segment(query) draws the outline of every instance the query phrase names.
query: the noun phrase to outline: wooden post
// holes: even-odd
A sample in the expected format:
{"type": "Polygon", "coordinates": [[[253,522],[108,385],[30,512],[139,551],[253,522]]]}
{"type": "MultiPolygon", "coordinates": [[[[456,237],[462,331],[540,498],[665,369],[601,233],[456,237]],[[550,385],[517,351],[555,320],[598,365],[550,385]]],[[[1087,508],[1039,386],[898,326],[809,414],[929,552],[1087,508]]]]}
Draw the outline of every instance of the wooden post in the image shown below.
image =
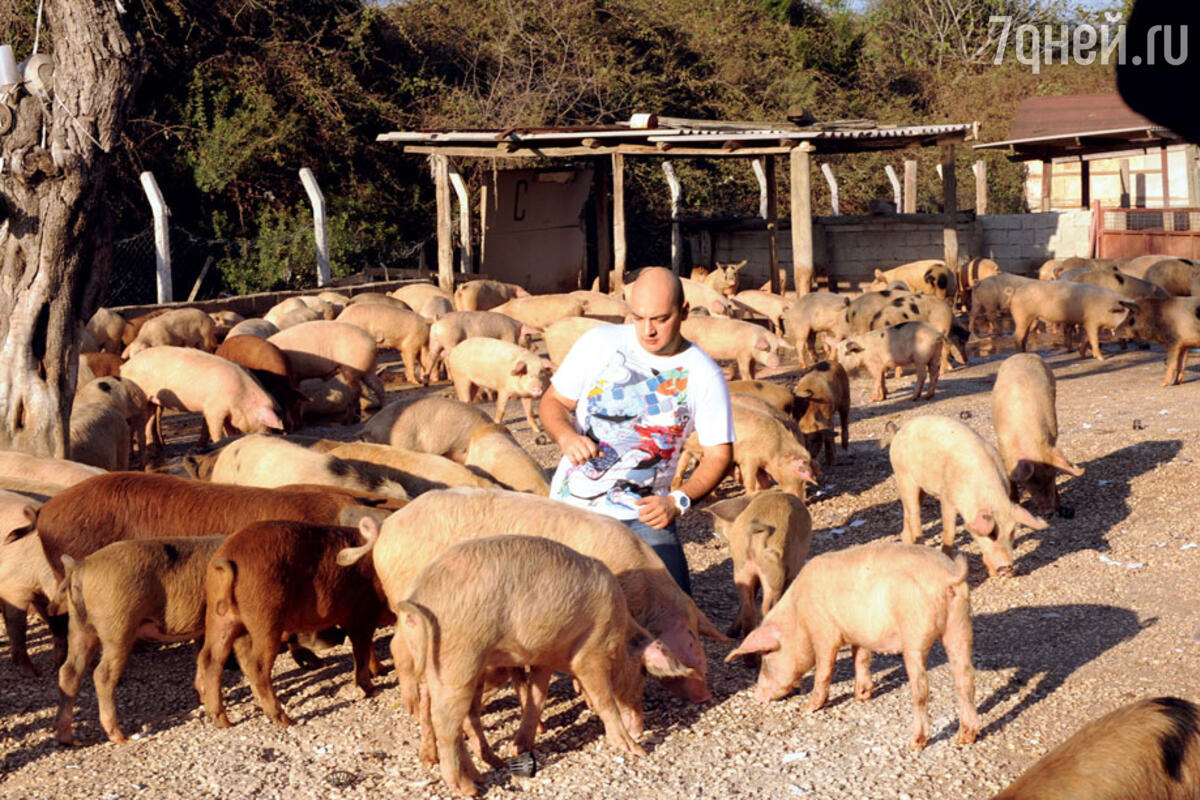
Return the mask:
{"type": "Polygon", "coordinates": [[[976,198],[975,207],[977,215],[987,214],[988,200],[987,177],[986,161],[980,159],[975,162],[973,166],[973,171],[975,179],[975,192],[976,198]]]}
{"type": "Polygon", "coordinates": [[[885,172],[892,186],[893,192],[893,202],[898,213],[903,207],[901,182],[893,166],[889,164],[885,166],[885,172]]]}
{"type": "Polygon", "coordinates": [[[158,303],[165,303],[173,301],[173,279],[172,275],[169,226],[169,209],[152,172],[146,170],[140,174],[140,181],[151,205],[154,222],[156,263],[156,295],[158,303]]]}
{"type": "Polygon", "coordinates": [[[768,211],[768,197],[766,171],[762,158],[755,158],[750,161],[754,173],[759,186],[759,218],[766,220],[768,211]]]}
{"type": "Polygon", "coordinates": [[[1090,168],[1090,162],[1086,160],[1081,160],[1081,207],[1086,208],[1091,208],[1090,168]]]}
{"type": "Polygon", "coordinates": [[[613,235],[613,245],[615,280],[617,287],[624,286],[624,274],[627,264],[627,249],[624,198],[625,179],[624,172],[624,156],[621,152],[612,153],[613,235]]]}
{"type": "Polygon", "coordinates": [[[594,207],[597,248],[598,288],[601,293],[608,293],[610,289],[610,271],[612,267],[612,230],[609,223],[609,214],[608,207],[611,163],[608,159],[600,158],[595,160],[594,181],[594,207]]]}
{"type": "Polygon", "coordinates": [[[768,264],[770,279],[770,292],[780,294],[784,289],[779,278],[778,242],[777,243],[778,225],[777,182],[774,156],[766,156],[762,159],[766,188],[766,215],[768,247],[768,264]]]}
{"type": "Polygon", "coordinates": [[[485,181],[480,187],[479,215],[480,219],[480,245],[478,265],[478,272],[486,272],[486,234],[489,215],[489,202],[490,188],[485,181]]]}
{"type": "Polygon", "coordinates": [[[435,187],[438,280],[439,286],[445,291],[453,293],[454,289],[453,266],[453,252],[449,171],[449,161],[447,155],[433,154],[433,160],[435,187]]]}
{"type": "Polygon", "coordinates": [[[302,183],[310,200],[313,210],[315,243],[317,258],[317,286],[327,286],[331,280],[331,269],[328,242],[328,230],[325,199],[313,172],[307,167],[303,167],[299,172],[302,183]]]}
{"type": "Polygon", "coordinates": [[[1120,205],[1123,209],[1131,207],[1131,200],[1130,161],[1127,157],[1119,160],[1119,168],[1121,188],[1120,205]]]}
{"type": "Polygon", "coordinates": [[[821,171],[830,189],[831,197],[831,213],[834,217],[840,215],[840,205],[838,183],[832,167],[828,162],[821,165],[821,171]]]}
{"type": "Polygon", "coordinates": [[[1186,144],[1185,149],[1185,156],[1187,188],[1188,206],[1193,208],[1200,205],[1200,171],[1198,161],[1200,157],[1200,151],[1195,144],[1186,144]]]}
{"type": "Polygon", "coordinates": [[[473,249],[471,231],[472,223],[468,189],[463,178],[453,163],[448,160],[448,169],[449,177],[457,199],[459,211],[459,241],[460,251],[459,268],[461,273],[468,274],[473,273],[473,249]]]}
{"type": "Polygon", "coordinates": [[[955,144],[942,144],[941,149],[941,160],[943,179],[943,199],[944,221],[943,235],[945,263],[949,269],[956,270],[958,265],[958,236],[956,224],[957,206],[957,189],[955,167],[955,144]]]}
{"type": "Polygon", "coordinates": [[[1168,154],[1166,145],[1165,144],[1160,147],[1161,158],[1162,192],[1163,201],[1161,206],[1165,209],[1170,208],[1170,194],[1169,173],[1168,154]]]}
{"type": "Polygon", "coordinates": [[[1052,208],[1053,167],[1051,159],[1042,159],[1041,194],[1041,203],[1040,210],[1043,212],[1049,212],[1052,208]]]}
{"type": "Polygon", "coordinates": [[[793,278],[797,294],[801,296],[810,293],[813,273],[813,242],[811,196],[811,145],[806,142],[792,149],[789,153],[791,232],[793,259],[793,278]]]}
{"type": "Polygon", "coordinates": [[[917,182],[917,160],[907,159],[904,162],[904,188],[903,213],[916,213],[917,203],[916,204],[917,182]]]}
{"type": "Polygon", "coordinates": [[[682,212],[682,188],[671,161],[665,159],[661,165],[668,184],[670,196],[671,232],[671,268],[676,275],[681,275],[683,256],[683,237],[680,219],[682,212]]]}

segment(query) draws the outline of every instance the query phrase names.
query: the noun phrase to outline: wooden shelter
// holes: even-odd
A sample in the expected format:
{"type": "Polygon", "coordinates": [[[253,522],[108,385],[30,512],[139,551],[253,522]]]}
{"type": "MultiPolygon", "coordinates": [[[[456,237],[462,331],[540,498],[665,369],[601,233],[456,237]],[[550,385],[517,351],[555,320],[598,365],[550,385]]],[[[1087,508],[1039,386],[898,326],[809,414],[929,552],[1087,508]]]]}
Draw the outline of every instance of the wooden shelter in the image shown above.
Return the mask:
{"type": "Polygon", "coordinates": [[[518,159],[588,159],[595,163],[597,231],[612,233],[598,238],[600,289],[607,292],[611,268],[619,284],[628,265],[625,229],[625,161],[634,157],[681,158],[755,158],[764,177],[767,227],[771,252],[771,290],[780,291],[775,245],[778,225],[776,202],[776,157],[787,156],[790,175],[792,266],[797,292],[805,293],[811,290],[813,270],[811,163],[812,155],[940,146],[943,178],[944,246],[948,263],[957,263],[955,146],[975,136],[976,124],[909,126],[878,125],[865,120],[815,123],[799,116],[782,123],[695,120],[639,114],[623,125],[491,130],[430,130],[383,133],[376,140],[401,144],[405,153],[432,155],[436,193],[439,284],[449,288],[453,281],[453,250],[450,201],[452,179],[457,175],[452,158],[518,159]],[[612,197],[610,224],[607,198],[612,197]]]}

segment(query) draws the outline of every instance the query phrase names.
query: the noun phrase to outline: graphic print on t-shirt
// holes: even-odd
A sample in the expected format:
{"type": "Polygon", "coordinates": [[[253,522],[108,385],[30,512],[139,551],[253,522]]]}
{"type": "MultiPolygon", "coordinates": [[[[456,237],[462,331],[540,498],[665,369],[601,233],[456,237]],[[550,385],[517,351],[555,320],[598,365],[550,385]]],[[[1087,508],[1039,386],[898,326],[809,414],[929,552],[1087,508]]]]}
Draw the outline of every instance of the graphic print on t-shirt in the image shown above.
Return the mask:
{"type": "Polygon", "coordinates": [[[673,476],[674,456],[690,420],[686,391],[689,371],[678,367],[660,371],[629,364],[619,351],[611,357],[594,385],[582,400],[585,404],[584,433],[596,443],[600,455],[584,464],[569,467],[559,487],[559,496],[585,503],[598,512],[625,514],[637,508],[636,501],[667,487],[673,476]]]}

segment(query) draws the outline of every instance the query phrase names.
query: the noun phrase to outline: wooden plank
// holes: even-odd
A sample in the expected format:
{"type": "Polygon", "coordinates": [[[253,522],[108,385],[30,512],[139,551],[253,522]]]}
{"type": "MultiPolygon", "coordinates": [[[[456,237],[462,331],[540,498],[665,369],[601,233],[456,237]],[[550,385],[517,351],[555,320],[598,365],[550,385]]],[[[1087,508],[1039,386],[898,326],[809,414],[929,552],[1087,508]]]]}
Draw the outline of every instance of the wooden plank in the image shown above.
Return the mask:
{"type": "Polygon", "coordinates": [[[453,279],[453,250],[448,156],[436,154],[433,157],[435,190],[438,279],[439,286],[445,291],[452,292],[454,284],[453,279]]]}
{"type": "Polygon", "coordinates": [[[1169,169],[1167,149],[1165,145],[1161,147],[1161,172],[1162,194],[1162,207],[1165,209],[1170,207],[1169,169]]]}
{"type": "Polygon", "coordinates": [[[791,151],[789,156],[791,232],[794,284],[798,295],[804,295],[811,291],[813,268],[813,242],[811,192],[811,168],[810,147],[802,145],[791,151]]]}
{"type": "Polygon", "coordinates": [[[608,293],[610,286],[610,271],[612,267],[612,231],[609,221],[609,189],[611,173],[611,163],[609,158],[597,158],[595,162],[594,176],[595,224],[597,247],[597,262],[599,282],[599,292],[608,293]]]}
{"type": "Polygon", "coordinates": [[[909,214],[916,213],[917,171],[917,161],[913,159],[906,159],[904,162],[904,188],[903,213],[909,214]]]}
{"type": "Polygon", "coordinates": [[[618,287],[624,285],[624,274],[627,264],[627,249],[624,198],[625,181],[624,168],[624,154],[614,152],[611,158],[612,166],[613,226],[613,245],[615,282],[618,287]]]}
{"type": "Polygon", "coordinates": [[[987,166],[985,160],[981,159],[974,162],[973,169],[975,180],[975,193],[976,197],[975,208],[977,214],[982,215],[987,213],[988,205],[987,166]]]}
{"type": "Polygon", "coordinates": [[[778,231],[778,212],[777,183],[775,159],[769,156],[763,158],[762,162],[765,175],[766,193],[766,210],[765,217],[767,224],[768,260],[771,293],[780,294],[783,290],[779,277],[779,266],[777,237],[778,231]]]}
{"type": "Polygon", "coordinates": [[[951,270],[958,269],[958,236],[956,224],[957,208],[957,188],[955,164],[955,144],[943,144],[941,148],[941,160],[943,179],[943,211],[944,217],[943,238],[945,263],[951,270]]]}
{"type": "Polygon", "coordinates": [[[1131,207],[1131,197],[1132,195],[1130,177],[1130,160],[1127,158],[1122,158],[1119,163],[1120,181],[1121,188],[1120,205],[1123,209],[1131,207]]]}
{"type": "Polygon", "coordinates": [[[1043,212],[1049,212],[1052,208],[1053,166],[1053,162],[1045,158],[1042,162],[1041,191],[1041,203],[1040,210],[1043,212]]]}
{"type": "Polygon", "coordinates": [[[1091,170],[1089,161],[1082,161],[1080,165],[1081,185],[1081,207],[1086,208],[1091,208],[1091,170]]]}

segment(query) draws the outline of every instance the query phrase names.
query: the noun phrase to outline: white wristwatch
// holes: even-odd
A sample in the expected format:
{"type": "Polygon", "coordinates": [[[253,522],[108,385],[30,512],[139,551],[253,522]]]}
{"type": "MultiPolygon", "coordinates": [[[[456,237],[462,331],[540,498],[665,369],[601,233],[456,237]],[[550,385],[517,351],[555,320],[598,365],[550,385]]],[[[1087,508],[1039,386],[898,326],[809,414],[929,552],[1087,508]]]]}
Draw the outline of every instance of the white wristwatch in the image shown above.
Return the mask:
{"type": "Polygon", "coordinates": [[[692,504],[692,499],[684,492],[680,490],[669,492],[668,496],[672,498],[681,516],[689,510],[692,504]]]}

